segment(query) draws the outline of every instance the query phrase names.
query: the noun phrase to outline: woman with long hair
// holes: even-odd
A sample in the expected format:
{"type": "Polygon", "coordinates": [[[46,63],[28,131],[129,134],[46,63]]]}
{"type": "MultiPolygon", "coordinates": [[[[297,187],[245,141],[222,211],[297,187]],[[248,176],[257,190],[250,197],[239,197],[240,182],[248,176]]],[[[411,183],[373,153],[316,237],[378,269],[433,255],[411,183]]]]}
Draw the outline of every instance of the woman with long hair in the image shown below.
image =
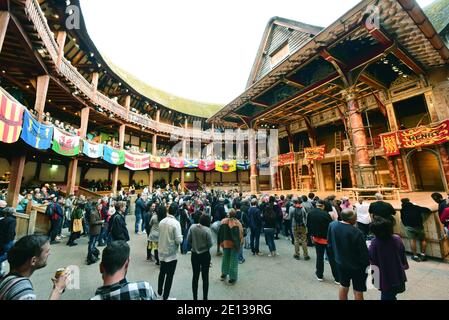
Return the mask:
{"type": "Polygon", "coordinates": [[[378,288],[381,292],[381,300],[397,300],[396,295],[405,291],[405,283],[407,280],[405,272],[409,267],[405,253],[405,248],[401,238],[397,235],[393,234],[393,225],[391,221],[378,216],[376,216],[373,220],[370,226],[370,230],[375,236],[371,243],[369,250],[370,262],[375,268],[374,276],[376,281],[374,283],[378,283],[378,288]]]}
{"type": "Polygon", "coordinates": [[[165,218],[167,214],[167,210],[165,206],[161,205],[156,208],[156,214],[151,217],[149,224],[148,236],[147,251],[147,261],[153,261],[151,252],[154,250],[154,257],[156,261],[156,265],[160,265],[159,257],[158,253],[159,231],[159,225],[160,221],[165,218]]]}

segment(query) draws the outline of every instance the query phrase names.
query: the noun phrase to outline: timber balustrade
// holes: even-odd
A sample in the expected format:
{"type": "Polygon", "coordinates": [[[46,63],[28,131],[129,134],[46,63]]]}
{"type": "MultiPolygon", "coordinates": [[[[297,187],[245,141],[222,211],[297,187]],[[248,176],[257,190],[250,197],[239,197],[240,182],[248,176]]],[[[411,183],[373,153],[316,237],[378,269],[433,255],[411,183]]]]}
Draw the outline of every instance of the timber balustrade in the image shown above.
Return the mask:
{"type": "MultiPolygon", "coordinates": [[[[74,85],[81,94],[90,99],[93,104],[98,106],[129,122],[158,133],[171,134],[175,134],[185,138],[198,139],[205,141],[211,141],[213,136],[210,131],[203,131],[190,129],[186,132],[184,128],[177,127],[169,124],[158,122],[143,115],[134,112],[128,111],[116,101],[95,90],[94,85],[88,82],[67,59],[63,58],[60,65],[57,65],[58,57],[58,45],[56,42],[54,34],[50,29],[45,16],[41,9],[37,0],[27,0],[25,6],[25,11],[29,19],[33,24],[38,34],[44,45],[42,49],[47,51],[54,63],[58,72],[74,85]]],[[[226,135],[226,137],[235,141],[235,134],[233,133],[226,135]]],[[[224,134],[215,133],[215,137],[220,136],[222,141],[226,139],[224,134]]]]}

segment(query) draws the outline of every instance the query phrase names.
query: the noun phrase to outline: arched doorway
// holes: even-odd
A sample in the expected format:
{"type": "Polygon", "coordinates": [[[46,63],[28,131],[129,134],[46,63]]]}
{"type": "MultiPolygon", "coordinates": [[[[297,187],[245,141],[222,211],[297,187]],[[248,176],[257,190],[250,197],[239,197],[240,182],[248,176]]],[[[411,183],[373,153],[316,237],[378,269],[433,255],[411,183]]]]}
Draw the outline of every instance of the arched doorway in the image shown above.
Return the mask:
{"type": "Polygon", "coordinates": [[[283,190],[290,190],[292,189],[291,182],[291,176],[290,167],[288,166],[283,166],[281,170],[282,170],[282,184],[283,190]]]}
{"type": "Polygon", "coordinates": [[[429,149],[424,149],[420,151],[412,151],[408,156],[408,161],[411,178],[413,185],[413,190],[418,191],[440,191],[445,189],[444,184],[442,178],[442,170],[441,170],[439,158],[436,153],[429,149]]]}
{"type": "Polygon", "coordinates": [[[376,165],[375,171],[377,178],[377,183],[385,187],[393,187],[387,160],[382,157],[378,156],[376,157],[371,159],[371,163],[372,165],[376,165]]]}

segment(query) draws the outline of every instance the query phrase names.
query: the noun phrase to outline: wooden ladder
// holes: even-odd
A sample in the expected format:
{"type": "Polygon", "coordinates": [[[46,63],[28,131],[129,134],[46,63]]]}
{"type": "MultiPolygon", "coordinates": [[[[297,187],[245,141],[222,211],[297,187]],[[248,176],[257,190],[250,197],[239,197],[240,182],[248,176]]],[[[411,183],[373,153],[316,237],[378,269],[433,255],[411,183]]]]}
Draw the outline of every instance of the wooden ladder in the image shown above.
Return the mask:
{"type": "Polygon", "coordinates": [[[335,142],[334,146],[335,150],[335,192],[341,192],[342,190],[342,152],[343,146],[342,137],[342,133],[342,131],[335,132],[335,142]]]}

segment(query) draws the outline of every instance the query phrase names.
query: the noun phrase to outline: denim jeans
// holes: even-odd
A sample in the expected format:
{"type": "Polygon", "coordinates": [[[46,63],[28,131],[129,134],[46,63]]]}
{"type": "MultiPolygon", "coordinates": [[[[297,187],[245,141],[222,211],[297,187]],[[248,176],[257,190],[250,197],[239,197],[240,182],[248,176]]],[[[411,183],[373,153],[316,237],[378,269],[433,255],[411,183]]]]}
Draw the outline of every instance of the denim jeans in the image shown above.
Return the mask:
{"type": "Polygon", "coordinates": [[[142,214],[138,213],[136,213],[135,216],[135,233],[138,233],[139,231],[139,225],[141,224],[142,220],[142,214]]]}
{"type": "Polygon", "coordinates": [[[91,235],[89,236],[88,249],[88,257],[91,257],[92,253],[96,246],[95,246],[98,239],[99,235],[91,235]]]}
{"type": "Polygon", "coordinates": [[[108,223],[105,223],[102,227],[101,232],[98,238],[98,243],[104,244],[107,243],[108,237],[108,223]]]}
{"type": "Polygon", "coordinates": [[[250,241],[251,251],[254,253],[259,253],[259,242],[261,230],[260,228],[251,228],[250,235],[250,241]]]}
{"type": "Polygon", "coordinates": [[[191,247],[189,243],[187,238],[188,232],[189,229],[186,228],[182,230],[183,237],[183,241],[181,247],[181,253],[185,254],[186,253],[189,251],[190,251],[191,247]]]}
{"type": "Polygon", "coordinates": [[[7,260],[7,255],[8,251],[12,248],[14,244],[14,240],[11,241],[1,247],[0,248],[0,264],[5,261],[7,260]]]}
{"type": "Polygon", "coordinates": [[[274,228],[264,228],[264,232],[265,238],[266,243],[269,248],[269,251],[272,252],[276,251],[276,248],[274,240],[275,230],[274,228]]]}
{"type": "Polygon", "coordinates": [[[321,279],[323,278],[324,270],[324,254],[326,253],[328,257],[330,266],[331,267],[331,271],[335,281],[339,282],[339,279],[337,267],[331,251],[329,250],[328,245],[315,243],[316,255],[316,276],[321,279]]]}

